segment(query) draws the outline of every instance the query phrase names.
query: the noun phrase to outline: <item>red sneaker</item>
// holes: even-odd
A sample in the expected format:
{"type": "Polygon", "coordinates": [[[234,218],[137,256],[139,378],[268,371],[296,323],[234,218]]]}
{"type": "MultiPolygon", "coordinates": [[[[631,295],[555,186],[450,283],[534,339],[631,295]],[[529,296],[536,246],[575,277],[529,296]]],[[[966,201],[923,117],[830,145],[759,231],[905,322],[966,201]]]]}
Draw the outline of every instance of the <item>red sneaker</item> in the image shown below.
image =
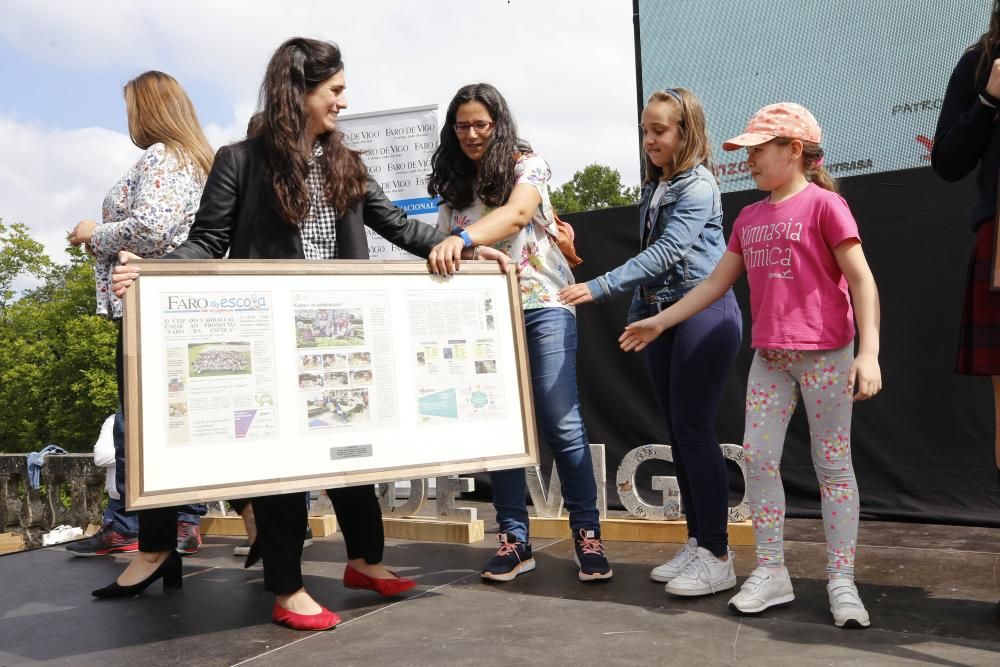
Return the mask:
{"type": "Polygon", "coordinates": [[[176,551],[182,555],[190,555],[197,552],[202,543],[202,540],[198,526],[188,522],[179,521],[177,524],[177,540],[176,551]]]}
{"type": "Polygon", "coordinates": [[[298,614],[282,607],[276,601],[272,611],[272,619],[275,623],[294,630],[317,631],[332,629],[342,621],[339,615],[321,606],[321,612],[313,615],[298,614]]]}
{"type": "Polygon", "coordinates": [[[396,577],[392,579],[381,579],[369,577],[351,566],[346,565],[343,583],[346,588],[373,590],[384,597],[394,597],[416,586],[416,582],[410,579],[401,577],[392,573],[396,577]]]}

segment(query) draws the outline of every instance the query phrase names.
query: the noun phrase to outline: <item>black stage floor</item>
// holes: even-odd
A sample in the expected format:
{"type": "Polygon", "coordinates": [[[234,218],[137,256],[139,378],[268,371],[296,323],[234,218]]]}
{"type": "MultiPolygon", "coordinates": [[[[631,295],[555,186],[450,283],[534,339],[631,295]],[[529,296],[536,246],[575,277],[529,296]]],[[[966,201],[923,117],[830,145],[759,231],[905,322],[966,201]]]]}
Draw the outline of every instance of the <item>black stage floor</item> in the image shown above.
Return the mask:
{"type": "MultiPolygon", "coordinates": [[[[862,523],[857,580],[873,621],[869,630],[844,630],[834,627],[827,608],[821,523],[810,520],[789,520],[786,531],[787,557],[797,600],[758,617],[738,617],[725,608],[730,592],[703,599],[673,599],[647,577],[650,568],[670,557],[678,545],[608,542],[616,574],[612,583],[579,584],[570,540],[533,540],[538,570],[505,585],[483,584],[477,573],[495,545],[491,539],[469,546],[397,541],[387,543],[386,564],[421,584],[411,596],[387,603],[371,593],[346,590],[341,584],[344,554],[339,534],[319,541],[304,552],[304,569],[311,594],[344,617],[341,627],[326,633],[297,633],[269,623],[273,597],[264,592],[260,569],[243,570],[231,553],[235,539],[209,537],[200,553],[185,560],[184,591],[165,595],[158,583],[138,599],[106,601],[92,600],[89,591],[113,580],[128,557],[79,559],[55,547],[0,557],[0,666],[35,664],[160,666],[165,665],[526,665],[637,664],[706,665],[751,664],[784,665],[857,664],[1000,665],[1000,622],[995,615],[1000,569],[1000,533],[992,529],[869,522],[862,523]]],[[[741,581],[753,567],[753,548],[739,547],[736,564],[741,581]]]]}

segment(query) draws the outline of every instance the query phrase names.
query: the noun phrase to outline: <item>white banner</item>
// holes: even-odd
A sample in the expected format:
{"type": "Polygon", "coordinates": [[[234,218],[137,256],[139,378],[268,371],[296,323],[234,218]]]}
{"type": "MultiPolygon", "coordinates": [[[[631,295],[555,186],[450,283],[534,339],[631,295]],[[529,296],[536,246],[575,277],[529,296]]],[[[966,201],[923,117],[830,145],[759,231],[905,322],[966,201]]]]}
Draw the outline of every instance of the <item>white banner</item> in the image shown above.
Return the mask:
{"type": "MultiPolygon", "coordinates": [[[[410,108],[341,116],[338,123],[348,145],[357,150],[365,152],[363,157],[369,171],[393,203],[406,211],[410,217],[434,226],[437,220],[437,200],[429,197],[426,188],[427,178],[431,170],[431,157],[438,144],[437,104],[410,108]]],[[[418,259],[366,228],[370,255],[372,259],[411,260],[418,259]]]]}

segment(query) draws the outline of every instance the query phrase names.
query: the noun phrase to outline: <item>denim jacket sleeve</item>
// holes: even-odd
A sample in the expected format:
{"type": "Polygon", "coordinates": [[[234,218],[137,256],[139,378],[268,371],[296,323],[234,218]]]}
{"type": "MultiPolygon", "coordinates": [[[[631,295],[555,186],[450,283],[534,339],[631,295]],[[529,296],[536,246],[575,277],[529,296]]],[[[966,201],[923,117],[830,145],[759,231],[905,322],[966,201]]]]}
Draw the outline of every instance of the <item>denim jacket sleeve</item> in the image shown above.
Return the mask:
{"type": "Polygon", "coordinates": [[[706,224],[712,219],[715,203],[715,189],[703,178],[693,177],[692,182],[683,188],[669,213],[666,205],[659,210],[658,216],[668,215],[663,231],[657,239],[639,254],[615,269],[588,282],[587,285],[596,303],[600,302],[655,280],[685,256],[700,236],[706,224]]]}

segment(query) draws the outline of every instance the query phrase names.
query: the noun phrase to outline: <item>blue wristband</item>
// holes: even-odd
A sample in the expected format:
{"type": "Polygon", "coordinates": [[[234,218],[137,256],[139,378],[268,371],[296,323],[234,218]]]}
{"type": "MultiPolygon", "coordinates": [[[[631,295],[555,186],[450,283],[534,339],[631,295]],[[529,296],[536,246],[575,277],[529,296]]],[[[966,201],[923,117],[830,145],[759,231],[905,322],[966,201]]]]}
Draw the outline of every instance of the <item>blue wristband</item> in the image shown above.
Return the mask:
{"type": "Polygon", "coordinates": [[[460,237],[463,241],[465,247],[467,248],[473,246],[473,242],[468,232],[460,227],[456,227],[456,228],[452,230],[451,235],[460,237]]]}

